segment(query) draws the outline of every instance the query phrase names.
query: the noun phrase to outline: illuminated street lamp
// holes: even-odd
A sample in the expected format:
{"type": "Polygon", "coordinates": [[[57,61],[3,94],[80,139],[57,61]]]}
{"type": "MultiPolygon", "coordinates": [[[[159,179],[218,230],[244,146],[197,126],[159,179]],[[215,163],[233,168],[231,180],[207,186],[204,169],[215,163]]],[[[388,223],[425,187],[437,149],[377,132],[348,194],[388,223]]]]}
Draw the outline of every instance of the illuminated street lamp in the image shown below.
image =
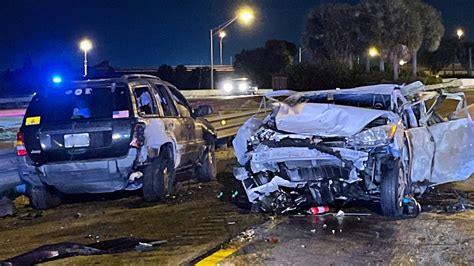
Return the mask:
{"type": "Polygon", "coordinates": [[[368,55],[371,57],[375,57],[380,55],[380,54],[376,47],[370,47],[368,51],[368,55]]]}
{"type": "Polygon", "coordinates": [[[458,28],[456,32],[456,34],[458,37],[458,39],[461,39],[464,35],[464,30],[462,28],[458,28]]]}
{"type": "MultiPolygon", "coordinates": [[[[211,57],[210,55],[211,63],[211,89],[214,89],[214,57],[213,38],[216,33],[220,34],[222,31],[236,21],[238,21],[243,25],[247,26],[251,24],[253,21],[255,17],[254,11],[251,8],[247,7],[242,7],[244,8],[240,8],[236,13],[236,16],[222,24],[210,30],[210,47],[211,57]]],[[[221,37],[221,42],[223,38],[224,37],[221,37]]]]}
{"type": "Polygon", "coordinates": [[[80,48],[83,52],[84,50],[84,77],[88,76],[87,75],[87,52],[92,49],[92,43],[90,40],[86,39],[85,39],[80,42],[80,48]]]}
{"type": "Polygon", "coordinates": [[[223,40],[226,36],[226,32],[225,31],[221,31],[219,32],[220,44],[220,65],[224,64],[223,63],[223,40]]]}

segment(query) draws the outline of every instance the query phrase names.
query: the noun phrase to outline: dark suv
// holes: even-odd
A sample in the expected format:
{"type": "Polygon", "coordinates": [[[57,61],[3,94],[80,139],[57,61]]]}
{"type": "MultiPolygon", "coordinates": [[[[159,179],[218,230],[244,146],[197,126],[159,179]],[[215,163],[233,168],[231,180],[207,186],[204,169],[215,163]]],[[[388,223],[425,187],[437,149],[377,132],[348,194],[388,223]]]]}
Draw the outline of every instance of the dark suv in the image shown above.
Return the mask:
{"type": "Polygon", "coordinates": [[[191,170],[196,178],[203,182],[216,178],[216,166],[214,153],[215,129],[204,119],[198,118],[212,113],[210,106],[201,106],[193,110],[176,87],[154,76],[142,75],[127,75],[119,78],[82,81],[53,85],[44,91],[35,95],[30,103],[18,135],[17,148],[20,178],[28,186],[27,193],[33,208],[44,209],[59,205],[62,194],[91,193],[102,193],[143,188],[144,201],[158,201],[168,194],[173,192],[176,186],[176,173],[191,170]]]}

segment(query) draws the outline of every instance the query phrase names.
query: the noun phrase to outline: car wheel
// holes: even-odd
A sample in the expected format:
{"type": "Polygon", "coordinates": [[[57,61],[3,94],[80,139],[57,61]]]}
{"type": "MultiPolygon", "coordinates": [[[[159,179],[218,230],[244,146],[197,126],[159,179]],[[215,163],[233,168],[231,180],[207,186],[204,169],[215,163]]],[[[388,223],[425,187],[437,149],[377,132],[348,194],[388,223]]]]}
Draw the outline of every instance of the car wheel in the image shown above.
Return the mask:
{"type": "Polygon", "coordinates": [[[169,148],[163,147],[158,158],[155,158],[147,168],[145,169],[143,179],[143,197],[145,201],[150,202],[156,202],[164,199],[167,194],[173,193],[176,185],[175,171],[174,166],[174,160],[171,152],[169,148]]]}
{"type": "Polygon", "coordinates": [[[382,213],[386,216],[394,217],[402,215],[403,211],[403,201],[407,187],[407,176],[404,169],[403,164],[398,160],[394,160],[383,165],[383,175],[381,183],[380,200],[381,207],[382,213]]]}
{"type": "Polygon", "coordinates": [[[27,194],[32,208],[41,210],[53,208],[59,206],[61,203],[61,197],[60,193],[50,188],[45,186],[41,187],[33,187],[29,188],[27,194]]]}
{"type": "Polygon", "coordinates": [[[215,180],[216,180],[217,172],[217,166],[215,154],[215,144],[211,144],[208,149],[207,153],[201,165],[197,167],[196,173],[196,177],[199,181],[204,182],[215,180]]]}

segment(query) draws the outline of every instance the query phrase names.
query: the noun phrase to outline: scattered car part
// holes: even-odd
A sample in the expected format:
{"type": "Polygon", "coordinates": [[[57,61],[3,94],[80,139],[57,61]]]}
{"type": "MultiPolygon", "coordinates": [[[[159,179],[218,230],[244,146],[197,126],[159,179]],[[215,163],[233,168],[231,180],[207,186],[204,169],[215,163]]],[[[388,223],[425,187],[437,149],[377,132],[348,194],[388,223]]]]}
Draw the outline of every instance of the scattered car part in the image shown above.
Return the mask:
{"type": "Polygon", "coordinates": [[[157,241],[157,240],[126,238],[120,238],[111,240],[94,243],[87,245],[67,242],[42,246],[36,249],[6,260],[0,261],[0,265],[9,265],[13,266],[18,265],[32,265],[44,262],[75,256],[81,256],[98,255],[118,253],[126,252],[135,250],[140,251],[146,251],[151,250],[162,244],[168,243],[166,240],[157,241]]]}

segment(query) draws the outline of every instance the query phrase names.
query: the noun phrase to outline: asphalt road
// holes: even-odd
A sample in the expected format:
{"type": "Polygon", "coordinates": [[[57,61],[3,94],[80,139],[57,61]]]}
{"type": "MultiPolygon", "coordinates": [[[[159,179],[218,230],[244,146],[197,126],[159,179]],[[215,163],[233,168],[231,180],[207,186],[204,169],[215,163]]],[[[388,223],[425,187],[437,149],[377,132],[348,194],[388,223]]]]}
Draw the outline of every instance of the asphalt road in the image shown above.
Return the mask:
{"type": "Polygon", "coordinates": [[[222,265],[368,265],[472,265],[474,260],[474,182],[472,178],[466,182],[442,186],[427,194],[421,201],[424,211],[417,218],[393,220],[380,216],[369,209],[363,208],[345,208],[346,215],[338,216],[333,214],[318,216],[291,216],[279,218],[271,229],[262,231],[248,244],[242,247],[232,256],[223,261],[222,265]],[[460,207],[460,201],[466,210],[454,210],[455,207],[460,207]]]}

